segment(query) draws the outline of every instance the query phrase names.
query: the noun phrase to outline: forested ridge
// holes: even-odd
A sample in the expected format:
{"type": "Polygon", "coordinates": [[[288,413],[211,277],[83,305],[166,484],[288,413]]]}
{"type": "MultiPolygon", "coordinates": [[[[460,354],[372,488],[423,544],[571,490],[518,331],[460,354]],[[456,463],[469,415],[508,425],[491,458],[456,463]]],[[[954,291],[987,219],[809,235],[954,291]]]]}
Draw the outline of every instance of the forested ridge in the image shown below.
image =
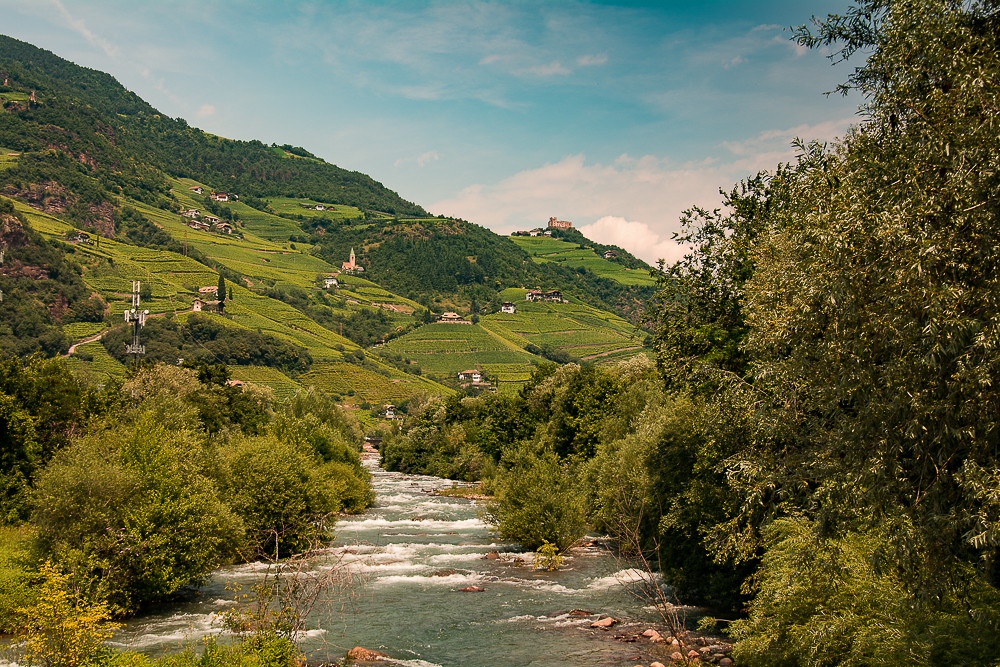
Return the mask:
{"type": "MultiPolygon", "coordinates": [[[[560,289],[591,305],[617,313],[636,322],[642,306],[653,294],[653,287],[623,285],[583,267],[570,267],[555,263],[534,263],[526,252],[509,239],[473,223],[461,220],[439,219],[416,221],[401,219],[382,219],[357,229],[345,226],[320,234],[315,234],[308,239],[318,245],[317,255],[333,263],[347,256],[351,249],[357,250],[358,261],[366,267],[366,277],[397,293],[415,299],[430,293],[458,294],[462,298],[483,305],[490,303],[498,292],[509,287],[560,289]]],[[[591,243],[574,229],[572,240],[600,249],[611,248],[591,243]]],[[[624,261],[645,266],[638,260],[622,252],[624,261]]]]}
{"type": "MultiPolygon", "coordinates": [[[[405,200],[364,174],[346,170],[317,159],[292,159],[257,140],[239,141],[210,135],[188,125],[184,120],[163,116],[107,74],[74,65],[49,52],[5,36],[0,36],[0,68],[8,83],[0,91],[35,92],[37,103],[6,103],[6,113],[0,115],[0,146],[29,153],[15,167],[0,175],[0,184],[18,191],[53,179],[71,190],[77,202],[97,205],[120,193],[151,204],[166,194],[165,182],[157,172],[197,179],[220,191],[232,191],[251,196],[308,196],[321,201],[402,214],[426,215],[422,208],[405,200]]],[[[81,221],[88,218],[80,211],[81,221]]]]}

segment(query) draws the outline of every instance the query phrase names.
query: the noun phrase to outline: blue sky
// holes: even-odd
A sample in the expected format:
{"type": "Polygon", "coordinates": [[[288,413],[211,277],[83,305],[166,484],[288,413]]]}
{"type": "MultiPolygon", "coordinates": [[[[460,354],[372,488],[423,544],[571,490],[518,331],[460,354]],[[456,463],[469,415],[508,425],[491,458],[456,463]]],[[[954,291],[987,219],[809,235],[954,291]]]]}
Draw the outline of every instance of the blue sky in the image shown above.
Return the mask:
{"type": "Polygon", "coordinates": [[[543,225],[551,215],[572,222],[594,240],[621,245],[649,262],[676,259],[683,251],[669,240],[682,210],[693,204],[714,208],[720,200],[717,190],[793,157],[792,138],[829,140],[842,135],[857,118],[858,97],[823,96],[849,75],[856,62],[833,67],[823,51],[808,51],[791,43],[789,26],[847,9],[847,0],[656,2],[341,2],[226,2],[175,0],[0,0],[0,32],[49,50],[80,65],[107,71],[163,113],[224,137],[300,145],[340,167],[364,172],[435,214],[458,216],[503,233],[543,225]]]}

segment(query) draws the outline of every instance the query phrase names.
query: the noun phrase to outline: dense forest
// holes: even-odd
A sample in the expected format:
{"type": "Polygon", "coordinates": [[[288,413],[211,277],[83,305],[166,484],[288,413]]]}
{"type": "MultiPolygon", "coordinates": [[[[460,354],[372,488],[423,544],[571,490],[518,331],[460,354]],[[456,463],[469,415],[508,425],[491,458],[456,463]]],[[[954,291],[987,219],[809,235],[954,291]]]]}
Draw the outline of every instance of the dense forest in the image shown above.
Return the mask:
{"type": "MultiPolygon", "coordinates": [[[[338,226],[333,233],[313,233],[309,240],[318,246],[316,254],[331,263],[341,262],[353,248],[357,251],[358,262],[366,267],[365,277],[381,284],[390,290],[415,300],[435,293],[456,294],[471,302],[487,304],[504,288],[529,286],[533,288],[565,290],[588,304],[620,314],[637,322],[642,305],[653,296],[653,287],[626,286],[581,267],[567,267],[557,263],[536,263],[512,241],[478,225],[464,221],[448,219],[415,221],[394,219],[376,221],[362,228],[338,226]]],[[[570,240],[594,245],[575,230],[570,240]]],[[[627,254],[623,253],[623,261],[629,262],[627,254]]]]}
{"type": "Polygon", "coordinates": [[[0,356],[26,356],[36,352],[49,356],[65,352],[69,344],[60,326],[73,322],[99,322],[104,319],[105,305],[99,297],[93,296],[81,278],[82,266],[73,260],[64,244],[48,241],[29,227],[23,216],[17,213],[10,201],[0,197],[0,250],[2,254],[0,265],[0,356]]]}
{"type": "Polygon", "coordinates": [[[742,614],[725,627],[735,641],[734,656],[741,665],[996,665],[1000,654],[1000,428],[997,423],[1000,322],[1000,242],[1000,132],[1000,11],[993,1],[918,0],[903,3],[862,0],[846,12],[798,29],[794,39],[808,48],[834,48],[834,59],[867,56],[841,87],[864,95],[860,124],[836,143],[799,143],[797,160],[747,179],[729,191],[721,211],[690,210],[679,238],[693,250],[665,271],[644,318],[655,329],[656,370],[630,362],[613,369],[542,367],[517,397],[454,398],[431,403],[384,441],[385,463],[395,469],[483,480],[493,495],[485,515],[505,535],[534,548],[547,542],[567,549],[590,522],[657,562],[683,602],[707,601],[742,614]]]}
{"type": "MultiPolygon", "coordinates": [[[[308,350],[278,339],[271,335],[227,326],[199,314],[193,314],[183,323],[174,322],[172,317],[149,318],[142,330],[142,338],[145,348],[144,363],[252,365],[274,367],[293,374],[305,372],[313,362],[308,350]]],[[[101,338],[101,342],[111,355],[127,366],[130,362],[124,345],[132,339],[132,329],[126,325],[112,330],[101,338]]]]}
{"type": "MultiPolygon", "coordinates": [[[[23,361],[14,357],[0,363],[0,415],[3,421],[0,478],[0,516],[6,524],[26,522],[33,530],[38,556],[72,574],[78,594],[106,602],[112,615],[127,614],[177,595],[221,564],[301,551],[328,538],[338,512],[360,512],[374,500],[367,474],[358,458],[363,434],[354,418],[316,391],[301,392],[282,404],[265,388],[229,385],[228,369],[222,364],[185,367],[161,364],[140,369],[123,381],[110,381],[99,387],[82,384],[58,361],[36,357],[23,361]]],[[[30,608],[39,595],[32,576],[13,578],[7,568],[0,595],[0,630],[11,632],[32,620],[30,608]]]]}
{"type": "Polygon", "coordinates": [[[170,198],[162,173],[192,178],[223,191],[233,191],[252,196],[307,196],[326,203],[343,204],[395,214],[427,215],[421,207],[406,201],[366,175],[342,169],[318,159],[270,147],[261,142],[232,140],[207,134],[178,119],[165,117],[106,74],[75,65],[49,52],[5,36],[0,36],[0,61],[7,84],[0,91],[36,92],[36,103],[9,104],[0,118],[0,145],[26,153],[14,168],[0,173],[0,186],[9,194],[35,192],[39,197],[65,199],[60,205],[75,209],[75,220],[98,227],[102,204],[108,205],[115,195],[124,194],[143,202],[169,206],[170,198]],[[49,184],[57,184],[58,193],[49,184]]]}

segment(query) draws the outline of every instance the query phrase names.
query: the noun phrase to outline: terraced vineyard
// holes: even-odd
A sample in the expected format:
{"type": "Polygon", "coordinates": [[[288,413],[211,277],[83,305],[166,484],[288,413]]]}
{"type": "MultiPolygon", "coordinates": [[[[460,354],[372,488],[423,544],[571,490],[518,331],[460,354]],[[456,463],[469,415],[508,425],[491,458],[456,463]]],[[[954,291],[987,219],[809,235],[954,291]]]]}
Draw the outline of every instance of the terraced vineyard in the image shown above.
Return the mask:
{"type": "Polygon", "coordinates": [[[269,387],[273,390],[276,398],[282,400],[289,398],[302,388],[300,384],[273,368],[257,366],[244,366],[230,365],[229,368],[232,379],[269,387]]]}
{"type": "Polygon", "coordinates": [[[323,364],[315,364],[311,370],[298,378],[299,384],[304,387],[313,386],[326,393],[345,395],[351,390],[355,391],[354,403],[358,403],[366,401],[374,405],[396,404],[421,391],[432,393],[444,393],[449,391],[427,378],[404,374],[394,370],[386,375],[346,362],[332,362],[323,364]]]}
{"type": "Polygon", "coordinates": [[[600,276],[610,278],[623,285],[654,285],[655,281],[646,270],[625,268],[598,255],[590,248],[581,249],[577,244],[547,237],[510,237],[513,242],[530,254],[536,263],[551,262],[561,263],[573,268],[586,268],[600,276]]]}
{"type": "MultiPolygon", "coordinates": [[[[279,398],[290,395],[300,386],[315,385],[335,388],[345,394],[350,388],[370,402],[394,402],[412,394],[417,388],[437,394],[449,390],[428,379],[403,374],[377,360],[371,360],[384,375],[343,362],[343,352],[358,349],[356,344],[325,328],[290,305],[258,294],[247,286],[229,283],[234,298],[225,303],[225,316],[203,312],[204,316],[227,326],[259,331],[308,349],[315,363],[306,382],[290,378],[274,368],[230,366],[234,378],[270,386],[279,398]]],[[[76,245],[75,252],[91,266],[83,275],[85,283],[104,298],[110,312],[106,324],[74,324],[64,330],[72,341],[97,334],[107,326],[118,326],[125,309],[131,306],[132,280],[152,286],[152,298],[141,303],[154,316],[172,313],[180,323],[186,321],[201,287],[218,285],[218,273],[192,259],[171,252],[137,247],[108,239],[101,239],[99,248],[96,242],[76,245]]],[[[245,239],[195,231],[186,227],[176,215],[134,202],[134,206],[155,223],[209,255],[214,250],[220,264],[230,266],[258,280],[269,277],[301,288],[314,289],[315,274],[330,272],[332,267],[317,259],[250,235],[245,239]],[[245,259],[266,256],[274,268],[244,272],[245,259]]],[[[92,378],[124,375],[125,367],[109,356],[99,341],[79,346],[77,353],[66,361],[76,373],[92,378]]],[[[390,293],[365,280],[349,277],[354,293],[376,303],[397,304],[400,311],[411,310],[418,305],[390,293]]],[[[62,239],[73,227],[58,219],[17,203],[33,227],[49,238],[62,239]]],[[[401,311],[397,316],[411,322],[413,316],[401,311]]]]}

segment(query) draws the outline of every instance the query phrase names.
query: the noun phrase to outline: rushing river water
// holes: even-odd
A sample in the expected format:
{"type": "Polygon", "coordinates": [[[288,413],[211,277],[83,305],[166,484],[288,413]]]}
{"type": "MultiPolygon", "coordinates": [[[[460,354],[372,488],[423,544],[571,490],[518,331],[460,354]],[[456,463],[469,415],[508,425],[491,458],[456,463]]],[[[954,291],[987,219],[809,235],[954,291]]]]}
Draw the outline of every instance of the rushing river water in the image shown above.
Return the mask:
{"type": "MultiPolygon", "coordinates": [[[[365,514],[339,520],[335,545],[311,563],[319,571],[335,563],[346,564],[364,580],[344,610],[311,619],[310,628],[299,644],[311,660],[336,660],[354,645],[381,651],[402,664],[417,667],[590,666],[631,666],[663,655],[648,644],[614,642],[623,625],[607,632],[589,627],[602,613],[630,621],[631,632],[639,632],[655,620],[655,616],[623,588],[620,579],[627,576],[599,540],[571,552],[558,572],[532,571],[530,554],[523,554],[525,563],[517,563],[518,545],[499,541],[477,517],[475,501],[429,494],[431,490],[452,485],[445,479],[385,472],[368,460],[378,500],[365,514]],[[483,592],[458,592],[469,585],[484,588],[483,592]],[[491,550],[501,553],[499,559],[484,559],[491,550]]],[[[220,631],[218,615],[231,608],[233,595],[226,585],[235,582],[247,585],[260,575],[260,565],[247,565],[218,571],[194,600],[131,621],[115,638],[114,644],[157,655],[199,645],[201,638],[220,631]]]]}

